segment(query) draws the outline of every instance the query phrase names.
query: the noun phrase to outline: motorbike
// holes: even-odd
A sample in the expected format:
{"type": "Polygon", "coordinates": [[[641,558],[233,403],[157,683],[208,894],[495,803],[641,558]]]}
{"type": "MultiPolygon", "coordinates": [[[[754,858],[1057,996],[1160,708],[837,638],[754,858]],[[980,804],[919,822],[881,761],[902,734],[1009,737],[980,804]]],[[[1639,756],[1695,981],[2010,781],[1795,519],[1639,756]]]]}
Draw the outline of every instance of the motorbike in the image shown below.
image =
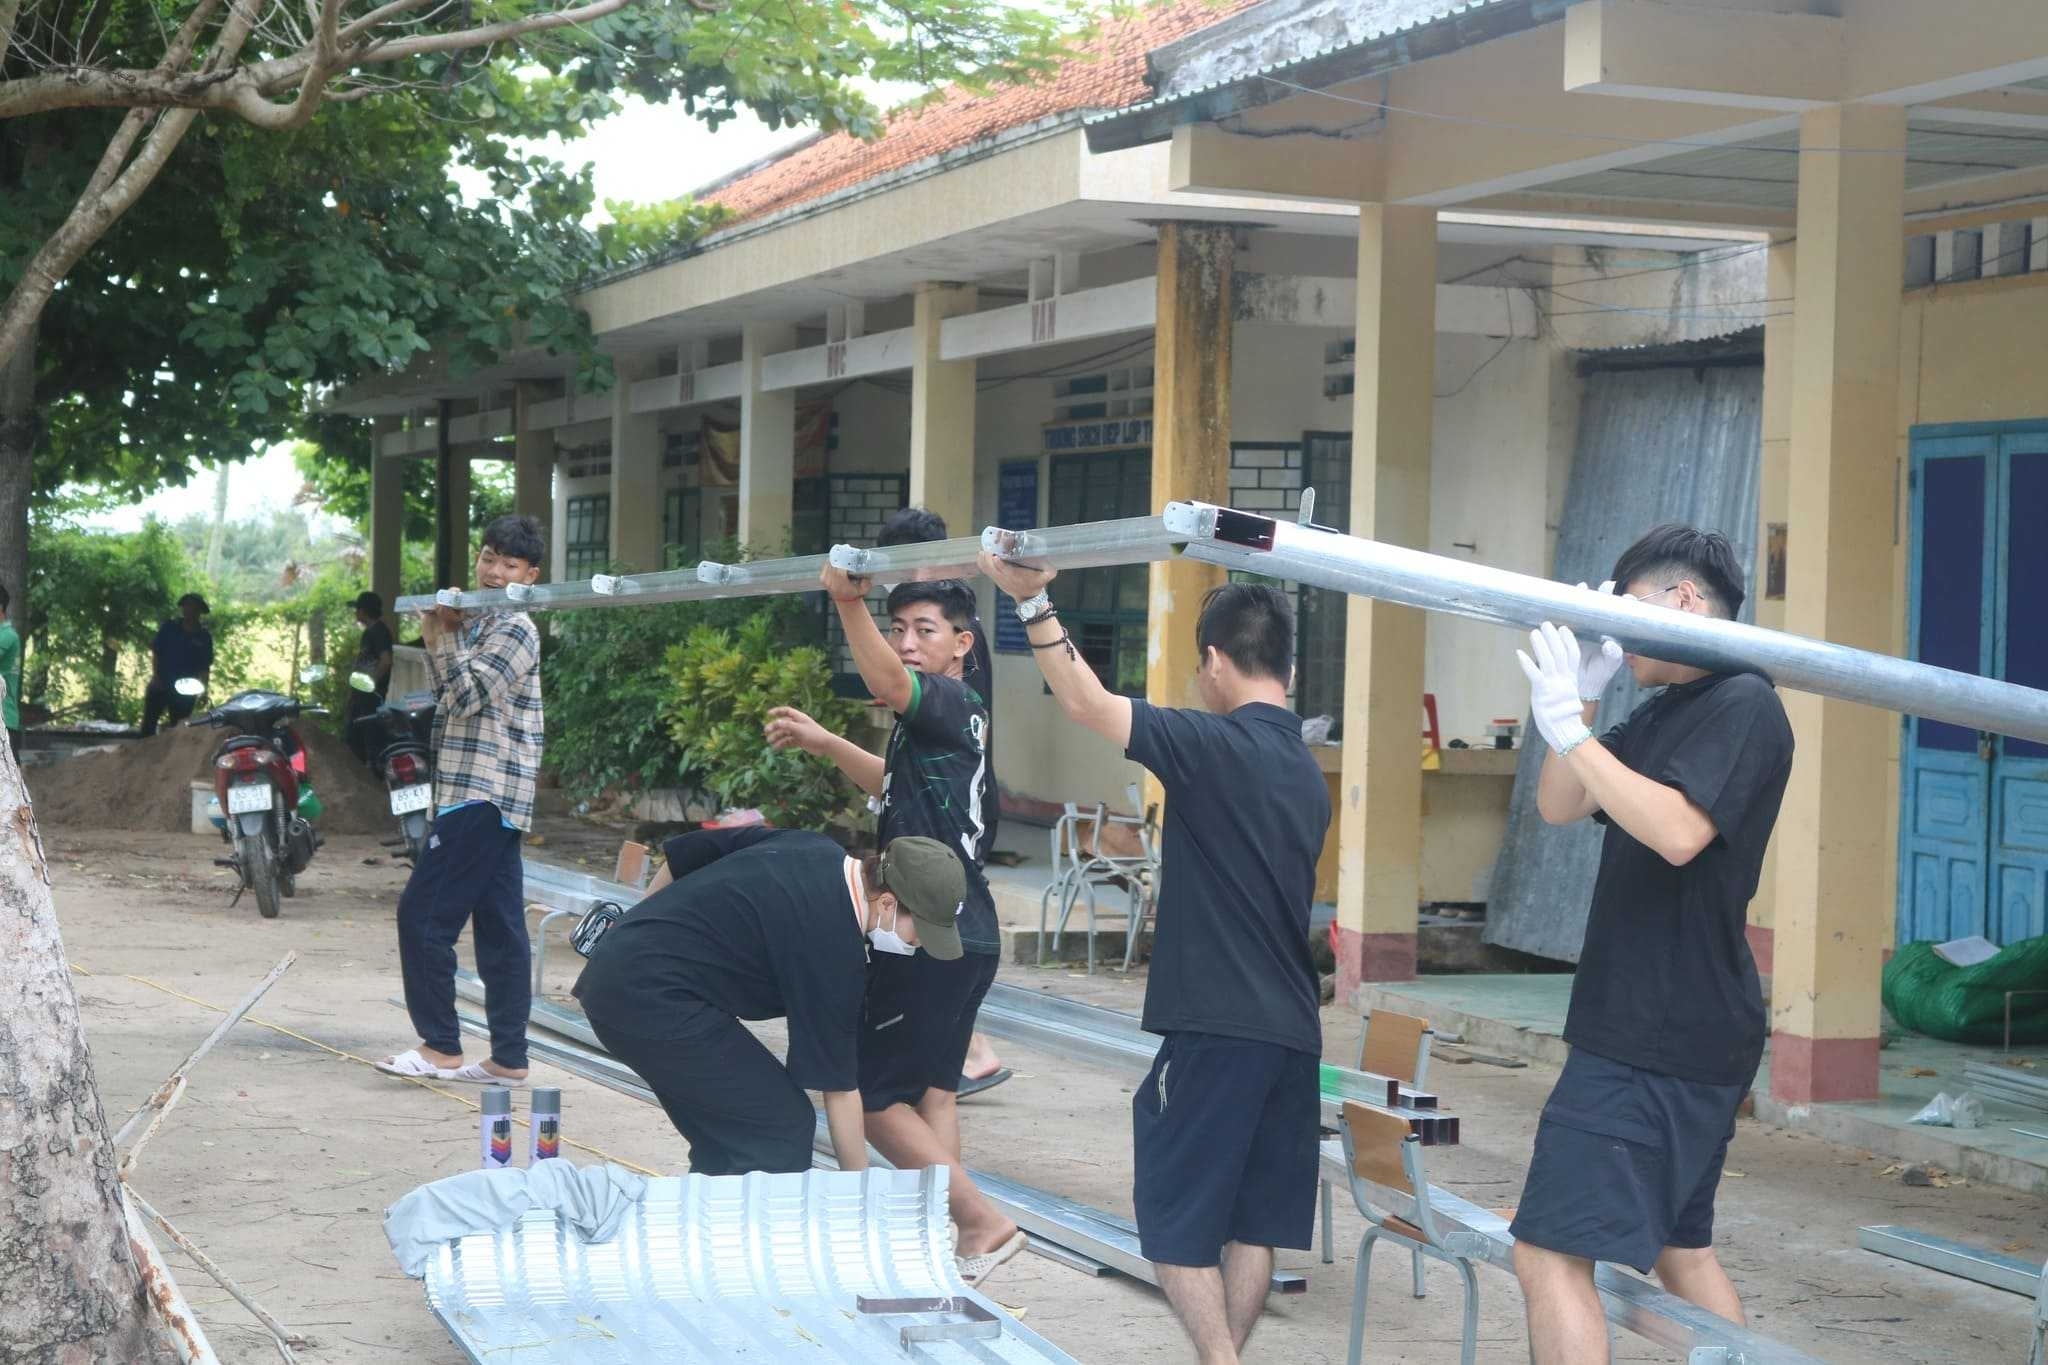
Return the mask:
{"type": "MultiPolygon", "coordinates": [[[[359,717],[352,723],[367,730],[369,748],[375,755],[375,765],[388,789],[391,814],[398,822],[405,857],[416,864],[425,845],[433,813],[432,729],[437,707],[431,692],[415,691],[382,703],[376,710],[359,717]]],[[[375,680],[361,671],[350,674],[349,684],[358,693],[375,694],[375,680]]]]}
{"type": "MultiPolygon", "coordinates": [[[[245,890],[254,892],[261,917],[277,918],[282,899],[294,896],[296,875],[304,871],[322,841],[315,824],[322,809],[308,772],[306,751],[291,723],[300,716],[326,715],[324,707],[302,705],[296,698],[263,689],[238,693],[209,711],[193,716],[188,723],[233,731],[220,744],[213,761],[215,796],[208,814],[234,853],[216,863],[236,870],[240,879],[234,899],[237,903],[245,890]]],[[[205,687],[197,678],[183,678],[172,685],[182,695],[199,697],[205,687]]],[[[326,679],[326,667],[316,664],[300,673],[300,683],[310,686],[326,679]]]]}

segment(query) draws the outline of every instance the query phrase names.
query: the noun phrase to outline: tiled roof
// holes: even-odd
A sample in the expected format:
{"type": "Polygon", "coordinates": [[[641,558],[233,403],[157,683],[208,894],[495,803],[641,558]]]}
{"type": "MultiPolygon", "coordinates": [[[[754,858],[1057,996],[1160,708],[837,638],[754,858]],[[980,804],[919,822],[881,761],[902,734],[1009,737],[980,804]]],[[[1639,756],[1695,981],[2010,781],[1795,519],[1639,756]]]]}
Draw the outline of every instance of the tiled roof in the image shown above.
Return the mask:
{"type": "Polygon", "coordinates": [[[1122,17],[1104,20],[1097,32],[1048,78],[977,94],[955,86],[934,103],[896,115],[881,138],[867,143],[840,132],[800,144],[786,155],[702,196],[733,211],[739,220],[753,219],[840,190],[1010,130],[1070,111],[1120,109],[1152,97],[1146,78],[1146,57],[1151,50],[1229,17],[1255,0],[1172,0],[1168,3],[1142,6],[1122,17]]]}

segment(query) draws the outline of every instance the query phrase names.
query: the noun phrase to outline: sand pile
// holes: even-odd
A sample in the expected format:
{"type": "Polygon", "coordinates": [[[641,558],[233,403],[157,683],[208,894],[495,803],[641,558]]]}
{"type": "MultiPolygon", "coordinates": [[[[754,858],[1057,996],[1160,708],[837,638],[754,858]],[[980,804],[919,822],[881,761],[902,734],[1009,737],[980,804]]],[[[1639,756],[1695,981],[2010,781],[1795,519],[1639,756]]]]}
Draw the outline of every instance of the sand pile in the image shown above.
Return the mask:
{"type": "MultiPolygon", "coordinates": [[[[40,821],[58,826],[179,832],[190,828],[190,785],[194,780],[212,781],[211,763],[224,732],[207,727],[178,727],[147,739],[125,742],[113,751],[89,754],[34,769],[30,789],[40,821]]],[[[308,769],[325,808],[319,826],[330,835],[382,835],[394,831],[384,785],[337,740],[310,723],[298,730],[308,750],[308,769]]]]}

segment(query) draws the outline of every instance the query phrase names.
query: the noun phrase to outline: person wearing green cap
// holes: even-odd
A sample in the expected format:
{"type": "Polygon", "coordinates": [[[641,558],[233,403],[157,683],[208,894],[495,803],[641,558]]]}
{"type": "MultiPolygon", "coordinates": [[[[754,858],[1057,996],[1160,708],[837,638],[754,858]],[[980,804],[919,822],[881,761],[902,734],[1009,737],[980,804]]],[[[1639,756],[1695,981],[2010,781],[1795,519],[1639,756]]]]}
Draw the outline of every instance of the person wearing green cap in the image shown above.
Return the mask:
{"type": "Polygon", "coordinates": [[[867,858],[852,858],[822,833],[753,827],[688,832],[665,845],[672,882],[638,903],[597,941],[574,991],[605,1050],[640,1075],[689,1144],[693,1173],[799,1172],[810,1168],[816,1117],[805,1090],[820,1090],[834,1149],[843,1170],[867,1165],[858,1058],[869,954],[924,952],[939,960],[957,960],[963,951],[955,919],[965,891],[960,860],[943,844],[927,838],[901,837],[867,858]],[[787,1054],[780,1063],[740,1021],[785,1018],[787,1054]]]}

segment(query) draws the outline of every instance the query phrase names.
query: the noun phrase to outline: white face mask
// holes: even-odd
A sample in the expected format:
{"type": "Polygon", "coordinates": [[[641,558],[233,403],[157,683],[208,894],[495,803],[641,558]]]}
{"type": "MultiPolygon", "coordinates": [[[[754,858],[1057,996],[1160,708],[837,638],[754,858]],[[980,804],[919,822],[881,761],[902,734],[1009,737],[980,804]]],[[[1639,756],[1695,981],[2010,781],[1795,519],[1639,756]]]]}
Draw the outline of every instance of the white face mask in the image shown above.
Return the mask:
{"type": "Polygon", "coordinates": [[[897,955],[912,956],[916,951],[915,947],[905,942],[897,933],[890,929],[877,928],[869,932],[868,937],[873,947],[880,951],[897,955]]]}

